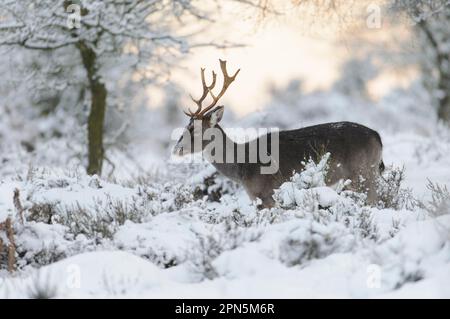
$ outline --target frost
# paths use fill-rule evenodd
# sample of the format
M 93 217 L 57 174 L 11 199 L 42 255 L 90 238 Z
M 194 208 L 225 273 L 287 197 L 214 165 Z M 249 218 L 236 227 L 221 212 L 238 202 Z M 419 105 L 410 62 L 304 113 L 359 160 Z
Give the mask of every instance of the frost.
M 306 196 L 313 194 L 306 189 L 317 188 L 317 195 L 318 203 L 328 204 L 333 201 L 335 196 L 331 190 L 327 188 L 323 188 L 325 184 L 326 175 L 328 170 L 328 160 L 331 154 L 327 153 L 320 160 L 317 164 L 311 159 L 306 163 L 304 165 L 304 169 L 299 173 L 294 173 L 294 174 L 290 182 L 287 182 L 280 186 L 279 190 L 275 190 L 274 198 L 281 207 L 301 206 L 304 202 Z
M 402 65 L 413 66 L 422 76 L 379 97 L 371 97 L 368 82 L 393 70 L 381 67 L 379 55 L 355 54 L 345 61 L 336 82 L 326 90 L 309 90 L 300 79 L 283 79 L 284 86 L 272 85 L 268 98 L 260 101 L 259 110 L 241 118 L 232 114 L 233 105 L 227 106 L 226 126 L 297 128 L 320 123 L 348 120 L 366 125 L 378 131 L 382 139 L 385 170 L 379 184 L 380 202 L 375 206 L 367 206 L 365 195 L 347 190 L 348 180 L 331 187 L 326 185 L 328 153 L 310 160 L 274 193 L 275 208 L 262 210 L 250 200 L 242 187 L 222 176 L 209 164 L 169 159 L 171 130 L 186 124 L 179 106 L 184 106 L 185 88 L 165 76 L 177 66 L 184 65 L 183 58 L 193 43 L 178 34 L 196 34 L 195 29 L 185 33 L 172 32 L 175 25 L 163 23 L 165 15 L 175 19 L 177 24 L 193 26 L 190 19 L 203 19 L 193 1 L 80 1 L 89 10 L 84 17 L 82 30 L 66 31 L 63 8 L 48 0 L 39 1 L 39 5 L 53 7 L 37 15 L 31 10 L 23 10 L 22 1 L 8 1 L 12 13 L 20 11 L 26 23 L 20 23 L 7 13 L 3 15 L 0 43 L 20 41 L 36 48 L 62 46 L 54 52 L 1 46 L 0 118 L 0 224 L 11 217 L 14 234 L 14 275 L 7 271 L 9 240 L 5 229 L 0 229 L 0 298 L 97 298 L 101 297 L 152 298 L 275 298 L 328 297 L 354 298 L 393 297 L 449 297 L 450 241 L 449 197 L 450 163 L 450 131 L 447 125 L 439 124 L 433 106 L 446 90 L 437 89 L 435 55 L 420 32 L 417 37 L 421 50 L 407 60 L 401 55 Z M 109 92 L 105 128 L 105 168 L 103 176 L 88 176 L 84 170 L 86 159 L 86 126 L 90 97 L 86 89 L 85 73 L 73 44 L 79 40 L 87 42 L 99 57 L 98 72 Z M 437 49 L 444 53 L 449 51 L 447 22 L 443 25 L 441 14 L 427 22 L 439 41 Z M 157 108 L 159 94 L 147 94 L 149 81 L 161 90 L 163 107 Z M 80 286 L 67 285 L 68 273 L 82 273 Z M 368 284 L 374 269 L 382 274 L 376 288 Z M 114 10 L 119 3 L 133 10 L 120 15 Z M 57 22 L 53 32 L 43 32 L 49 20 Z M 415 21 L 420 22 L 431 14 L 421 12 Z M 158 13 L 142 23 L 151 10 Z M 400 57 L 387 52 L 389 61 Z M 444 60 L 442 70 L 448 70 L 448 63 Z M 245 139 L 236 132 L 236 141 Z

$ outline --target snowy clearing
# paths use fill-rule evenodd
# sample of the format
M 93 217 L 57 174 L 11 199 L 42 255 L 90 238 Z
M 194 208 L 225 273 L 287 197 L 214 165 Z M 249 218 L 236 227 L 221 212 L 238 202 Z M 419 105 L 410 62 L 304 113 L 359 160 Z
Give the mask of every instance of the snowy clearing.
M 11 276 L 3 269 L 0 290 L 2 296 L 24 298 L 45 295 L 61 298 L 69 297 L 206 298 L 302 298 L 312 297 L 367 298 L 441 298 L 450 296 L 450 215 L 448 210 L 434 215 L 431 209 L 411 202 L 410 195 L 403 186 L 396 196 L 403 197 L 393 208 L 368 207 L 363 204 L 364 196 L 343 190 L 335 190 L 324 186 L 323 179 L 326 165 L 312 163 L 305 171 L 283 185 L 276 194 L 277 208 L 259 211 L 248 199 L 244 191 L 214 173 L 212 167 L 198 168 L 200 173 L 187 176 L 166 174 L 166 182 L 145 184 L 134 182 L 113 183 L 77 172 L 69 174 L 61 170 L 32 169 L 23 177 L 8 177 L 0 183 L 0 221 L 16 214 L 13 199 L 14 189 L 18 189 L 26 220 L 24 226 L 15 218 L 18 271 Z M 406 186 L 411 187 L 416 198 L 421 198 L 426 207 L 432 190 L 424 191 L 423 183 L 438 169 L 420 167 L 410 155 L 412 139 L 401 135 L 394 138 L 386 138 L 386 158 L 406 165 Z M 440 166 L 439 181 L 449 180 L 450 172 Z M 211 193 L 222 192 L 220 203 L 211 199 Z

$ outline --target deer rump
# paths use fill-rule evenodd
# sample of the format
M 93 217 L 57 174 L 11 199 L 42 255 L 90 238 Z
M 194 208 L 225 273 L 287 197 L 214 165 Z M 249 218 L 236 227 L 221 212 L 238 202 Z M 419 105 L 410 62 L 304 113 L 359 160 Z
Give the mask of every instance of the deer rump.
M 326 184 L 330 186 L 342 180 L 351 179 L 350 189 L 368 194 L 368 203 L 375 203 L 377 199 L 376 188 L 377 180 L 384 166 L 382 159 L 382 143 L 379 134 L 375 131 L 360 124 L 349 122 L 336 122 L 323 124 L 292 130 L 279 132 L 279 169 L 277 173 L 270 175 L 261 174 L 260 168 L 267 164 L 257 163 L 242 163 L 240 169 L 240 181 L 244 186 L 247 192 L 252 199 L 260 198 L 263 202 L 263 206 L 268 207 L 272 206 L 274 202 L 272 197 L 274 190 L 291 178 L 294 172 L 300 172 L 304 167 L 303 163 L 311 159 L 318 162 L 325 153 L 330 153 L 329 168 L 326 180 Z M 266 136 L 268 153 L 273 155 L 276 150 L 272 150 L 270 133 Z M 261 137 L 248 143 L 257 143 L 259 148 Z M 250 144 L 245 149 L 251 149 Z

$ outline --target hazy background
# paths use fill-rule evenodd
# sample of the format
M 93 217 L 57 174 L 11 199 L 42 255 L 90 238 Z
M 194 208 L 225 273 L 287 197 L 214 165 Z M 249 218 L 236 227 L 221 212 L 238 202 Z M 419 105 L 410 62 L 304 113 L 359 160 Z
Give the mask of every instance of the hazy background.
M 450 235 L 450 0 L 106 0 L 0 0 L 0 297 L 36 298 L 95 297 L 190 297 L 295 298 L 450 297 Z M 261 211 L 240 185 L 224 177 L 199 154 L 196 162 L 170 155 L 173 146 L 189 121 L 182 111 L 194 106 L 188 94 L 200 95 L 200 66 L 218 72 L 217 92 L 222 85 L 218 59 L 227 59 L 230 73 L 242 68 L 221 102 L 227 109 L 219 125 L 234 138 L 229 128 L 277 128 L 284 130 L 337 121 L 352 121 L 375 129 L 382 137 L 384 170 L 376 188 L 380 199 L 373 207 L 366 204 L 362 194 L 324 187 L 326 170 L 324 158 L 319 166 L 309 162 L 305 170 L 275 191 L 276 207 Z M 73 266 L 83 277 L 80 287 L 66 287 L 72 282 Z M 373 267 L 381 276 L 378 289 L 369 284 Z
M 0 18 L 0 49 L 2 53 L 0 89 L 1 125 L 5 161 L 13 162 L 16 157 L 27 158 L 21 165 L 38 164 L 86 167 L 89 173 L 104 173 L 102 165 L 108 168 L 108 174 L 149 169 L 154 163 L 167 161 L 175 138 L 174 130 L 182 130 L 188 120 L 181 111 L 194 106 L 188 95 L 199 96 L 201 87 L 200 68 L 205 66 L 208 80 L 213 69 L 218 73 L 219 88 L 221 79 L 218 60 L 227 59 L 230 73 L 240 67 L 241 72 L 220 103 L 226 106 L 223 127 L 244 126 L 294 128 L 330 121 L 349 120 L 365 124 L 384 133 L 410 132 L 432 136 L 439 122 L 450 122 L 450 80 L 449 7 L 445 1 L 404 1 L 284 0 L 174 1 L 162 0 L 145 4 L 137 0 L 125 3 L 114 1 L 55 1 L 31 2 L 29 6 L 5 1 Z M 79 6 L 81 15 L 79 28 L 66 28 L 70 18 L 69 5 Z M 18 168 L 6 166 L 5 170 L 14 171 Z
M 275 14 L 266 13 L 265 17 L 253 9 L 247 8 L 243 10 L 241 5 L 225 1 L 219 14 L 213 14 L 218 24 L 196 39 L 201 40 L 207 38 L 220 40 L 229 44 L 230 48 L 205 47 L 195 48 L 190 51 L 177 68 L 173 70 L 169 81 L 177 83 L 185 94 L 181 98 L 184 105 L 192 105 L 187 93 L 200 93 L 200 67 L 204 67 L 208 70 L 218 70 L 218 58 L 229 60 L 230 70 L 241 68 L 238 80 L 223 99 L 223 104 L 228 105 L 239 115 L 262 109 L 269 96 L 272 87 L 282 87 L 287 85 L 291 79 L 301 79 L 304 92 L 309 92 L 329 89 L 339 78 L 340 71 L 344 63 L 350 59 L 367 55 L 367 51 L 386 51 L 394 50 L 398 53 L 405 54 L 418 49 L 417 44 L 411 37 L 411 31 L 407 21 L 393 25 L 388 13 L 380 11 L 380 27 L 370 25 L 370 1 L 361 1 L 357 4 L 353 3 L 351 9 L 343 8 L 338 14 L 343 16 L 321 15 L 297 6 L 293 1 L 274 1 L 274 6 L 279 12 Z M 416 67 L 412 66 L 398 68 L 395 64 L 389 65 L 390 61 L 380 61 L 378 56 L 377 65 L 384 68 L 374 77 L 366 83 L 371 98 L 377 100 L 394 88 L 407 86 L 418 77 Z M 149 94 L 156 105 L 161 106 L 162 93 L 157 89 L 150 89 Z

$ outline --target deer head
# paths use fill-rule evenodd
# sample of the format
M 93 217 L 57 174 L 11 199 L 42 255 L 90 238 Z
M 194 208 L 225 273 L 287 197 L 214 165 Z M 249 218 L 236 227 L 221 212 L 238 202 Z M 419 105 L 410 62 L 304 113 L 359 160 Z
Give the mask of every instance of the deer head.
M 182 156 L 185 155 L 199 152 L 204 150 L 208 143 L 208 141 L 203 141 L 203 133 L 209 128 L 215 127 L 219 123 L 222 118 L 224 110 L 224 106 L 217 106 L 217 104 L 220 99 L 225 93 L 229 86 L 234 81 L 240 70 L 239 68 L 232 77 L 228 75 L 226 67 L 226 61 L 220 60 L 220 66 L 224 79 L 221 91 L 216 96 L 212 91 L 216 85 L 217 75 L 213 70 L 212 75 L 212 81 L 210 85 L 206 85 L 205 73 L 205 69 L 201 67 L 201 77 L 203 92 L 200 98 L 196 100 L 191 96 L 191 98 L 198 108 L 193 113 L 190 109 L 188 112 L 184 112 L 189 118 L 189 122 L 180 138 L 174 148 L 174 154 Z M 205 107 L 203 105 L 204 100 L 208 97 L 209 94 L 212 99 L 211 103 Z M 195 144 L 194 141 L 200 141 Z

